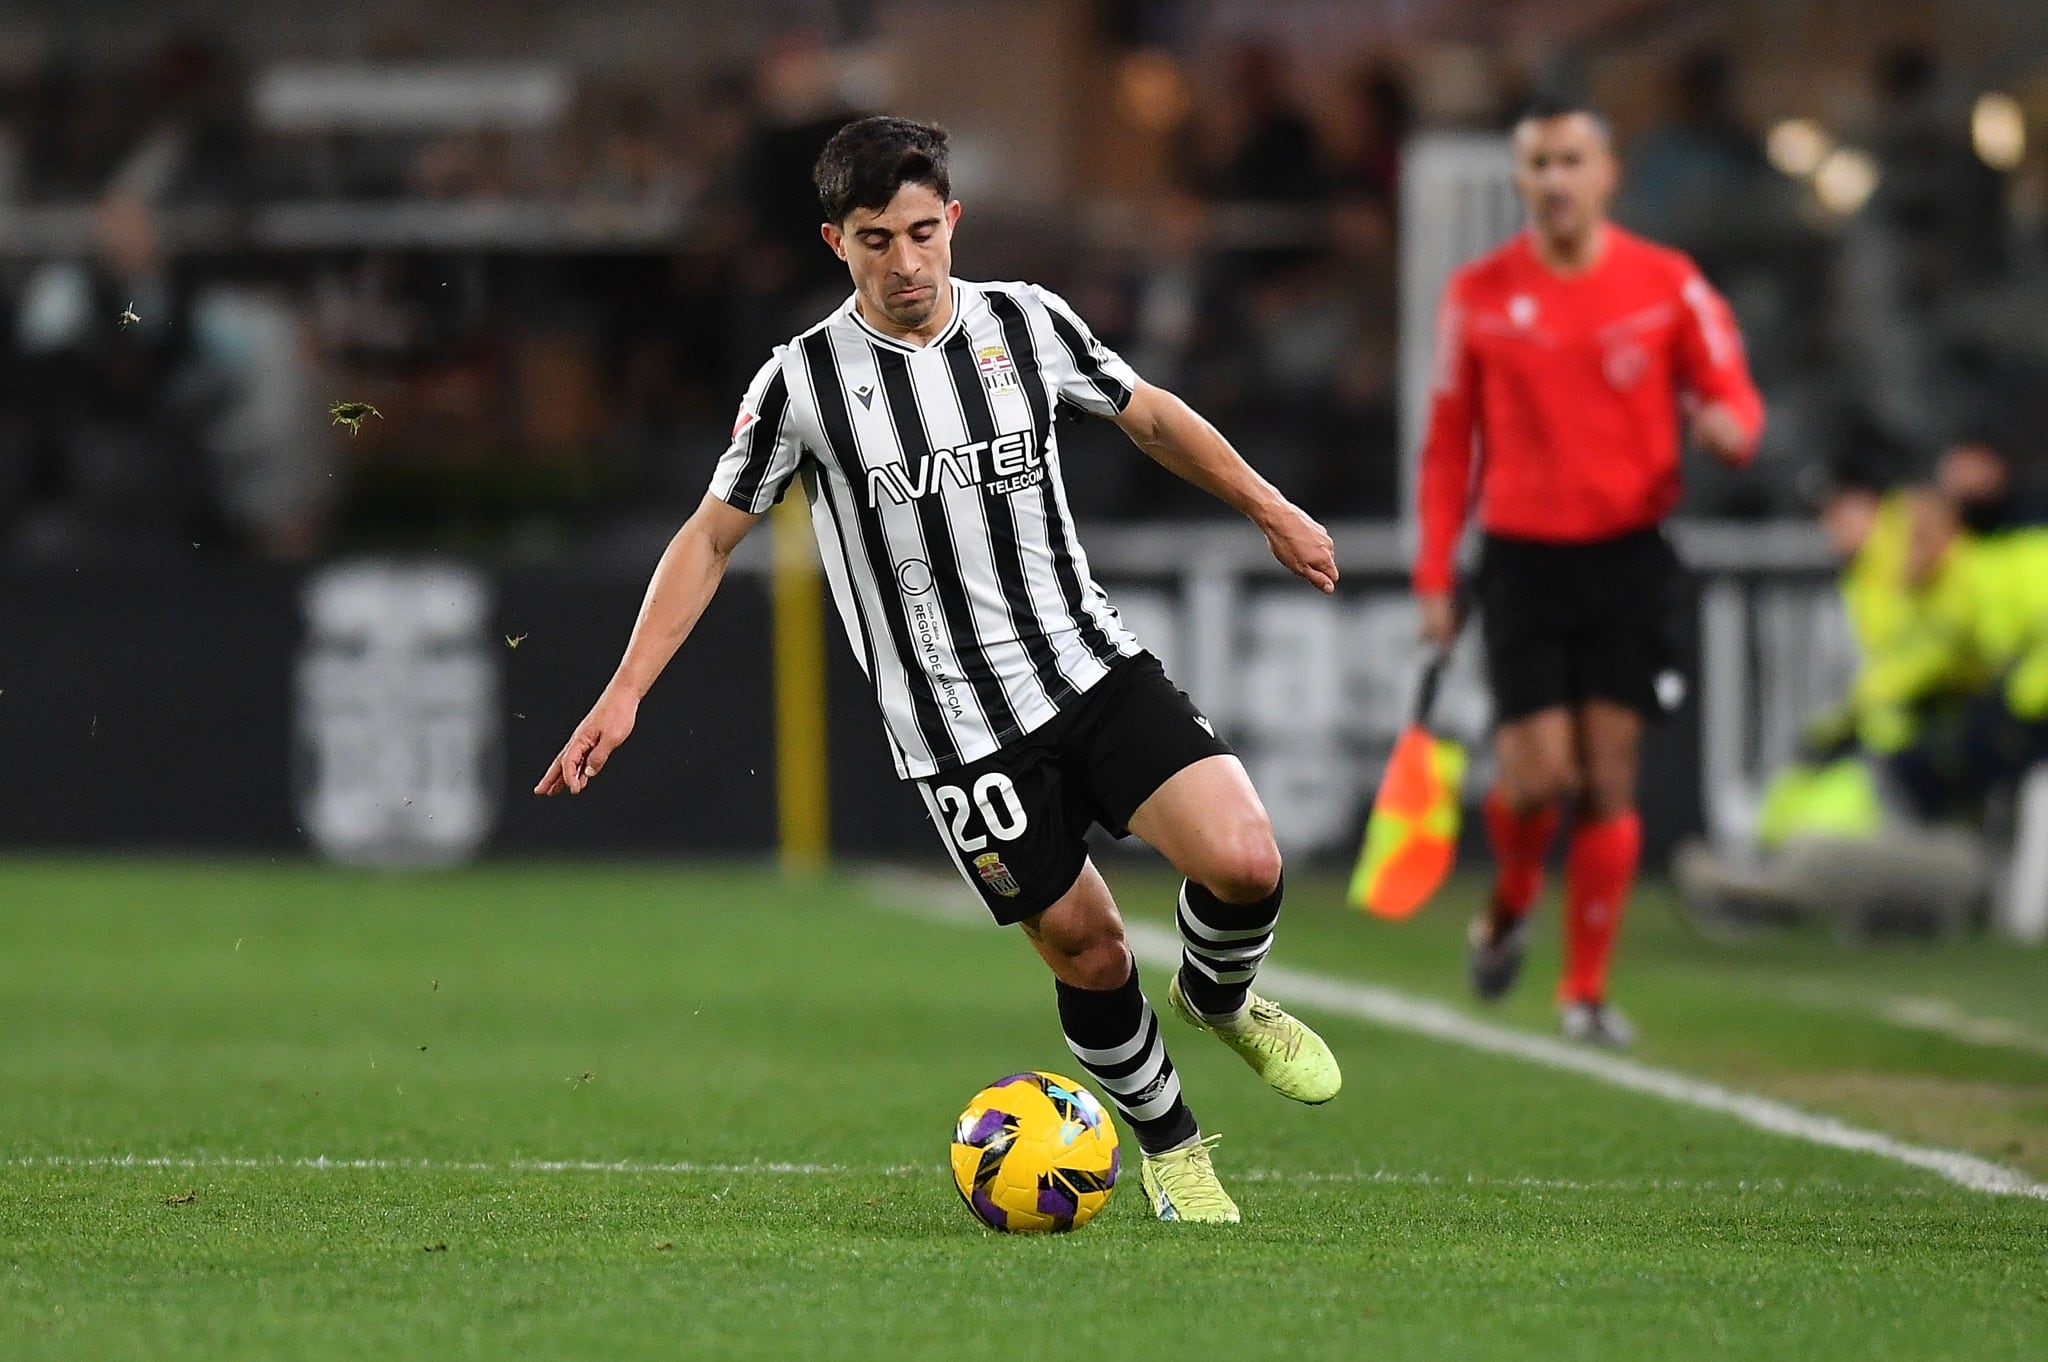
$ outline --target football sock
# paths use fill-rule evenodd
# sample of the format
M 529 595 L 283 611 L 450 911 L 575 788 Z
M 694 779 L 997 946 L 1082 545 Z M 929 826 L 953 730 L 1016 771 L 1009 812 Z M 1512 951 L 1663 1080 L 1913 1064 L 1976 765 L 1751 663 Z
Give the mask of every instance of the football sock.
M 1183 1099 L 1180 1082 L 1162 1040 L 1157 1018 L 1141 991 L 1135 960 L 1124 984 L 1111 990 L 1085 990 L 1056 979 L 1059 1016 L 1068 1047 L 1099 1088 L 1104 1091 L 1136 1133 L 1143 1151 L 1158 1154 L 1198 1135 L 1194 1115 Z
M 1554 804 L 1523 815 L 1513 811 L 1496 787 L 1488 792 L 1484 802 L 1484 818 L 1497 869 L 1493 901 L 1497 925 L 1502 914 L 1511 922 L 1525 916 L 1541 891 L 1544 874 L 1544 860 L 1561 818 Z
M 1183 881 L 1177 919 L 1184 954 L 1178 977 L 1184 997 L 1197 1014 L 1210 1021 L 1231 1021 L 1243 1012 L 1251 985 L 1271 946 L 1284 892 L 1284 878 L 1267 897 L 1250 904 L 1228 904 L 1194 881 Z
M 1608 967 L 1641 852 L 1641 825 L 1638 813 L 1630 812 L 1580 824 L 1574 830 L 1567 855 L 1564 966 L 1559 993 L 1561 1002 L 1604 1001 Z

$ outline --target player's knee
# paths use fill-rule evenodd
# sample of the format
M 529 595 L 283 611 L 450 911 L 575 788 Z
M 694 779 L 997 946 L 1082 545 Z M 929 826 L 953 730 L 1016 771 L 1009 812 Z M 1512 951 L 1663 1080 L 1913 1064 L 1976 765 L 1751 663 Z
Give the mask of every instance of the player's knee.
M 1073 986 L 1089 990 L 1104 991 L 1120 988 L 1131 975 L 1131 955 L 1120 931 L 1097 935 L 1062 952 L 1058 976 Z
M 1114 918 L 1079 921 L 1050 914 L 1026 928 L 1057 977 L 1075 987 L 1101 991 L 1120 987 L 1130 975 L 1131 959 L 1120 920 Z
M 1578 800 L 1578 812 L 1582 818 L 1599 821 L 1621 816 L 1632 812 L 1635 807 L 1633 780 L 1618 780 L 1606 782 L 1596 780 L 1588 783 Z
M 1577 803 L 1581 797 L 1582 782 L 1578 771 L 1569 763 L 1539 763 L 1529 765 L 1503 780 L 1506 797 L 1516 813 L 1525 814 L 1560 805 Z
M 1282 867 L 1281 856 L 1268 819 L 1262 814 L 1245 818 L 1219 837 L 1212 847 L 1209 862 L 1199 880 L 1216 897 L 1228 903 L 1253 903 L 1270 896 L 1280 881 Z

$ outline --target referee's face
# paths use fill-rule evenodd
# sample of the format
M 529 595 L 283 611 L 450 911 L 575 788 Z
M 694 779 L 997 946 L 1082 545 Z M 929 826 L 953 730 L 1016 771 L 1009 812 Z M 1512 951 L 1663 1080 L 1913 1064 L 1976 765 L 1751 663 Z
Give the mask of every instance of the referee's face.
M 826 241 L 849 268 L 864 316 L 897 332 L 914 333 L 946 319 L 940 309 L 950 306 L 950 242 L 962 207 L 958 201 L 946 202 L 928 185 L 906 182 L 883 209 L 855 208 L 841 224 L 824 223 L 823 234 Z
M 1581 112 L 1557 117 L 1527 119 L 1516 128 L 1514 136 L 1517 187 L 1533 227 L 1553 244 L 1574 245 L 1583 242 L 1602 220 L 1619 175 L 1605 132 L 1597 120 Z

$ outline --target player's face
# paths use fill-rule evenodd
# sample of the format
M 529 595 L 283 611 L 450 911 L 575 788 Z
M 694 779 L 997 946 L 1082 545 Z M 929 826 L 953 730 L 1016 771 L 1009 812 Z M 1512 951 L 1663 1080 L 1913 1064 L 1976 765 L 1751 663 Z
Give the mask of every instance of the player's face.
M 1847 562 L 1859 552 L 1875 528 L 1881 502 L 1875 493 L 1858 488 L 1839 491 L 1826 501 L 1819 514 L 1820 526 L 1837 561 Z
M 824 239 L 848 266 L 857 291 L 868 309 L 903 331 L 915 331 L 930 322 L 948 295 L 951 238 L 962 208 L 958 201 L 946 202 L 929 186 L 910 182 L 900 187 L 889 204 L 881 209 L 856 208 L 841 224 L 823 224 Z
M 1543 236 L 1555 242 L 1579 242 L 1601 222 L 1617 182 L 1617 165 L 1600 122 L 1580 112 L 1554 118 L 1526 120 L 1515 129 L 1516 184 L 1532 225 Z

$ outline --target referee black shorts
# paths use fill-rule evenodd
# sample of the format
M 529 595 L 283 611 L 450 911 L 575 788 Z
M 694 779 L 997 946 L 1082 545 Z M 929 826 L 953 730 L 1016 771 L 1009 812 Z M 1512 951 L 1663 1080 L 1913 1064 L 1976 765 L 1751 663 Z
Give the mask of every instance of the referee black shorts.
M 916 782 L 948 852 L 999 924 L 1012 925 L 1038 914 L 1056 902 L 1076 882 L 1088 855 L 1086 832 L 1095 824 L 1119 838 L 1129 835 L 1128 820 L 1140 805 L 1174 774 L 1199 760 L 1232 752 L 1151 654 L 1142 652 L 1114 663 L 1107 675 L 1045 725 L 982 760 Z
M 1660 530 L 1652 528 L 1605 540 L 1562 545 L 1486 535 L 1476 594 L 1481 616 L 1486 667 L 1497 723 L 1509 723 L 1549 708 L 1598 699 L 1615 701 L 1652 719 L 1675 708 L 1685 693 L 1683 608 L 1689 596 L 1686 573 Z

